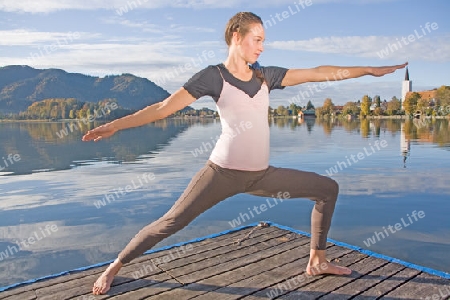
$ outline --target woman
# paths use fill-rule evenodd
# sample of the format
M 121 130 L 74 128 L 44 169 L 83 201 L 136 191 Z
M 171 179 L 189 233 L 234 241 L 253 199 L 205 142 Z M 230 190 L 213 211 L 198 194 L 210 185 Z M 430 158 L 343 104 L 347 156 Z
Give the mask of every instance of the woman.
M 314 173 L 269 166 L 269 130 L 268 119 L 269 91 L 308 82 L 317 82 L 360 77 L 365 75 L 382 76 L 404 67 L 406 63 L 401 65 L 384 67 L 348 67 L 322 66 L 310 69 L 287 69 L 276 67 L 259 67 L 257 60 L 263 49 L 265 37 L 263 23 L 259 17 L 249 12 L 241 12 L 232 17 L 227 24 L 225 35 L 226 42 L 229 47 L 229 55 L 224 63 L 208 67 L 194 75 L 185 85 L 165 100 L 147 107 L 133 114 L 111 122 L 89 131 L 83 138 L 84 141 L 97 141 L 111 136 L 119 130 L 143 125 L 164 118 L 189 105 L 199 98 L 206 95 L 210 96 L 215 100 L 221 119 L 222 133 L 207 163 L 194 177 L 184 192 L 169 211 L 163 217 L 143 228 L 130 242 L 115 260 L 95 282 L 93 289 L 93 294 L 103 294 L 109 290 L 114 277 L 124 264 L 139 256 L 165 238 L 180 230 L 202 213 L 221 201 L 238 193 L 246 193 L 266 197 L 282 193 L 290 198 L 308 198 L 316 202 L 311 215 L 311 241 L 309 262 L 306 267 L 306 272 L 311 275 L 327 273 L 341 275 L 347 275 L 351 273 L 350 269 L 329 263 L 326 259 L 326 241 L 338 193 L 338 185 L 334 180 Z

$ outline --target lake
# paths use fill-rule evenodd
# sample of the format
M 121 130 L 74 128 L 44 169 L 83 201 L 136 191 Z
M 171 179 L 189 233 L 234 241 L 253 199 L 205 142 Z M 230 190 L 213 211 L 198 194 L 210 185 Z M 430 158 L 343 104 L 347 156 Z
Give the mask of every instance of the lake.
M 81 123 L 53 122 L 34 122 L 0 123 L 0 287 L 6 285 L 114 259 L 118 253 L 141 228 L 164 214 L 178 198 L 194 174 L 204 165 L 210 154 L 210 146 L 220 132 L 220 122 L 216 120 L 188 120 L 168 119 L 141 127 L 122 131 L 107 140 L 96 143 L 81 142 L 81 135 L 90 128 Z M 352 121 L 332 120 L 324 121 L 312 119 L 300 123 L 292 119 L 269 120 L 271 135 L 271 149 L 270 164 L 311 171 L 330 176 L 340 184 L 340 193 L 329 237 L 344 242 L 420 265 L 450 273 L 450 196 L 450 125 L 448 120 L 374 120 Z M 186 228 L 157 245 L 163 246 L 230 229 L 237 225 L 239 216 L 255 206 L 267 202 L 264 198 L 241 194 L 227 199 L 200 216 Z M 248 220 L 239 220 L 241 225 L 267 220 L 310 233 L 310 214 L 314 203 L 306 199 L 288 199 Z M 99 124 L 88 124 L 91 128 Z

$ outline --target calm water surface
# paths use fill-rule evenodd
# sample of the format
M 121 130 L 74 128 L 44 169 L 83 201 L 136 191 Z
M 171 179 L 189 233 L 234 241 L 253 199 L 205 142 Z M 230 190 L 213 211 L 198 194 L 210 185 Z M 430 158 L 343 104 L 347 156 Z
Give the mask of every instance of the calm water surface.
M 0 287 L 26 280 L 111 260 L 142 227 L 156 219 L 168 210 L 182 192 L 193 175 L 203 166 L 210 153 L 209 145 L 221 131 L 219 121 L 166 120 L 154 124 L 121 132 L 107 141 L 96 143 L 83 143 L 80 136 L 89 128 L 78 128 L 60 138 L 56 133 L 67 127 L 69 123 L 0 123 L 0 191 Z M 329 237 L 410 262 L 440 270 L 450 272 L 450 228 L 449 213 L 450 179 L 450 126 L 448 120 L 424 121 L 383 120 L 346 122 L 309 120 L 301 124 L 291 119 L 271 121 L 271 164 L 311 171 L 331 176 L 340 184 L 340 194 Z M 228 199 L 203 214 L 189 226 L 158 245 L 163 246 L 230 229 L 234 220 L 254 206 L 265 203 L 266 199 L 242 194 Z M 310 232 L 310 215 L 313 202 L 306 199 L 289 199 L 240 224 L 268 220 Z M 105 202 L 106 196 L 113 202 Z

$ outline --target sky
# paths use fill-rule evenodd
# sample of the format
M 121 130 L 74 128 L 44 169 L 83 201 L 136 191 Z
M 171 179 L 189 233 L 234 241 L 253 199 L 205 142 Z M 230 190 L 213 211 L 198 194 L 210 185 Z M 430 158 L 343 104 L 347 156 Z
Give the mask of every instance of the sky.
M 378 66 L 398 64 L 408 61 L 413 92 L 450 84 L 450 0 L 262 0 L 258 1 L 218 0 L 50 0 L 0 0 L 0 67 L 10 65 L 28 65 L 37 69 L 53 68 L 100 77 L 130 73 L 153 81 L 171 93 L 175 91 L 197 72 L 208 66 L 223 62 L 228 54 L 223 34 L 226 23 L 238 11 L 251 11 L 262 17 L 266 33 L 265 50 L 258 60 L 262 66 L 278 66 L 288 68 L 310 68 L 322 65 L 353 66 Z M 337 105 L 359 100 L 366 94 L 372 97 L 378 95 L 389 101 L 394 96 L 400 98 L 405 70 L 381 77 L 366 76 L 317 86 L 308 83 L 271 92 L 271 107 L 293 103 L 303 106 L 310 100 L 319 107 L 328 96 Z M 196 101 L 193 106 L 215 108 L 214 101 L 207 96 Z

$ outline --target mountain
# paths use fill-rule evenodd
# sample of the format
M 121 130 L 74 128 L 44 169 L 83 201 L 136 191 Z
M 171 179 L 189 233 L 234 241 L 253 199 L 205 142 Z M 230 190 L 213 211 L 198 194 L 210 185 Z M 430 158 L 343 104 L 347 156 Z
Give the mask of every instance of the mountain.
M 118 104 L 123 108 L 134 109 L 140 109 L 146 106 L 160 101 L 169 96 L 168 92 L 147 79 L 138 77 L 131 74 L 114 75 L 108 76 L 102 78 L 75 73 L 69 73 L 60 69 L 35 69 L 28 66 L 19 66 L 13 65 L 0 68 L 0 113 L 17 113 L 21 111 L 25 111 L 33 102 L 51 98 L 75 98 L 80 101 L 89 102 L 97 102 L 104 99 L 117 99 Z

